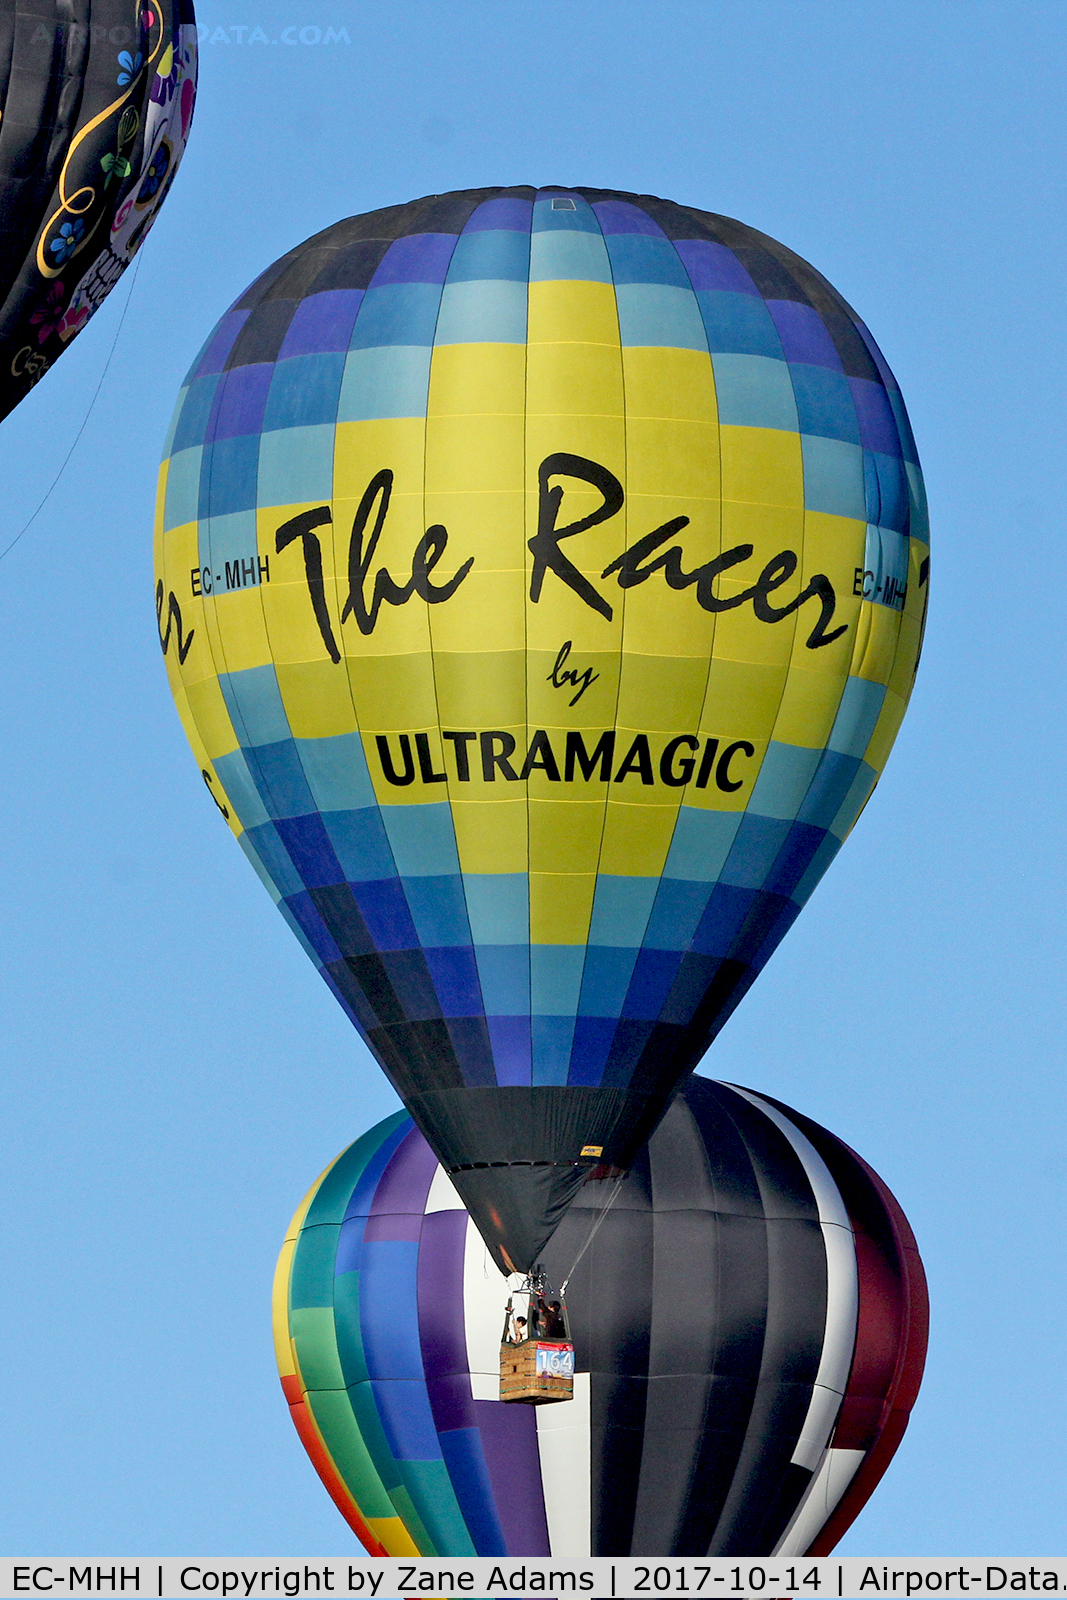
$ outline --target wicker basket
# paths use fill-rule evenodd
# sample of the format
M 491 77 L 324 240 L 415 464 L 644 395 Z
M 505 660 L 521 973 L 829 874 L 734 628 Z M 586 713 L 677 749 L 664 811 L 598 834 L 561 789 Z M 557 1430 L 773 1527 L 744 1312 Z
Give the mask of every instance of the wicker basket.
M 529 1339 L 519 1343 L 503 1342 L 500 1349 L 500 1397 L 501 1401 L 540 1404 L 571 1400 L 573 1396 L 574 1346 L 564 1342 Z

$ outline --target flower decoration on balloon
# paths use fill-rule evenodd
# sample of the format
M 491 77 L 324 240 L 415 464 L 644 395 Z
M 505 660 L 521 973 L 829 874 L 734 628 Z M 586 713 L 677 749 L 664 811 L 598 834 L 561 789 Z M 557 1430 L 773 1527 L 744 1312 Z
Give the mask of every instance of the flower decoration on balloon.
M 118 57 L 118 62 L 121 69 L 116 80 L 119 87 L 129 85 L 141 70 L 144 64 L 144 56 L 140 51 L 134 56 L 129 51 L 122 51 Z

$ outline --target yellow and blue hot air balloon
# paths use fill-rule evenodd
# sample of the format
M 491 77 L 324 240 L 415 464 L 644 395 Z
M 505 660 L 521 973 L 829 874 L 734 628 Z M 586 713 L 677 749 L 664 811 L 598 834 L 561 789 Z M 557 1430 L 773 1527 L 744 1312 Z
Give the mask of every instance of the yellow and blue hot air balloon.
M 502 1267 L 527 1269 L 590 1170 L 624 1169 L 792 923 L 872 792 L 906 707 L 920 647 L 928 580 L 928 531 L 919 465 L 899 390 L 866 326 L 812 266 L 741 223 L 651 198 L 596 190 L 509 188 L 440 195 L 340 222 L 276 261 L 219 322 L 181 390 L 159 483 L 156 604 L 171 684 L 208 788 L 261 878 L 447 1169 Z

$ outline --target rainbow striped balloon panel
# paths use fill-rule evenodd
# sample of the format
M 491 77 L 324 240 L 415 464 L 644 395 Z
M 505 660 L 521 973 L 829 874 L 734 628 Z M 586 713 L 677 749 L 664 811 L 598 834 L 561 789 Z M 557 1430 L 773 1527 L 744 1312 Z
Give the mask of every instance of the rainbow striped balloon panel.
M 815 269 L 745 225 L 655 199 L 580 189 L 506 189 L 444 195 L 341 222 L 280 259 L 220 320 L 182 387 L 160 473 L 156 606 L 173 689 L 209 789 L 280 910 L 402 1095 L 435 1084 L 629 1087 L 665 1073 L 671 1082 L 696 1062 L 796 917 L 873 790 L 908 702 L 928 594 L 928 532 L 919 464 L 898 387 L 865 326 Z

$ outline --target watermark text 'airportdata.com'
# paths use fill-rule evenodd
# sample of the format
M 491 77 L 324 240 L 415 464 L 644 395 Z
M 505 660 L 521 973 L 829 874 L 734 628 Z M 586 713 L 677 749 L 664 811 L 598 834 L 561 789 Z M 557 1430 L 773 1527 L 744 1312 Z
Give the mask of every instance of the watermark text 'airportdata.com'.
M 276 30 L 252 24 L 238 25 L 220 25 L 198 24 L 198 41 L 201 48 L 208 45 L 297 46 L 348 45 L 352 42 L 347 27 L 328 25 L 295 24 Z

